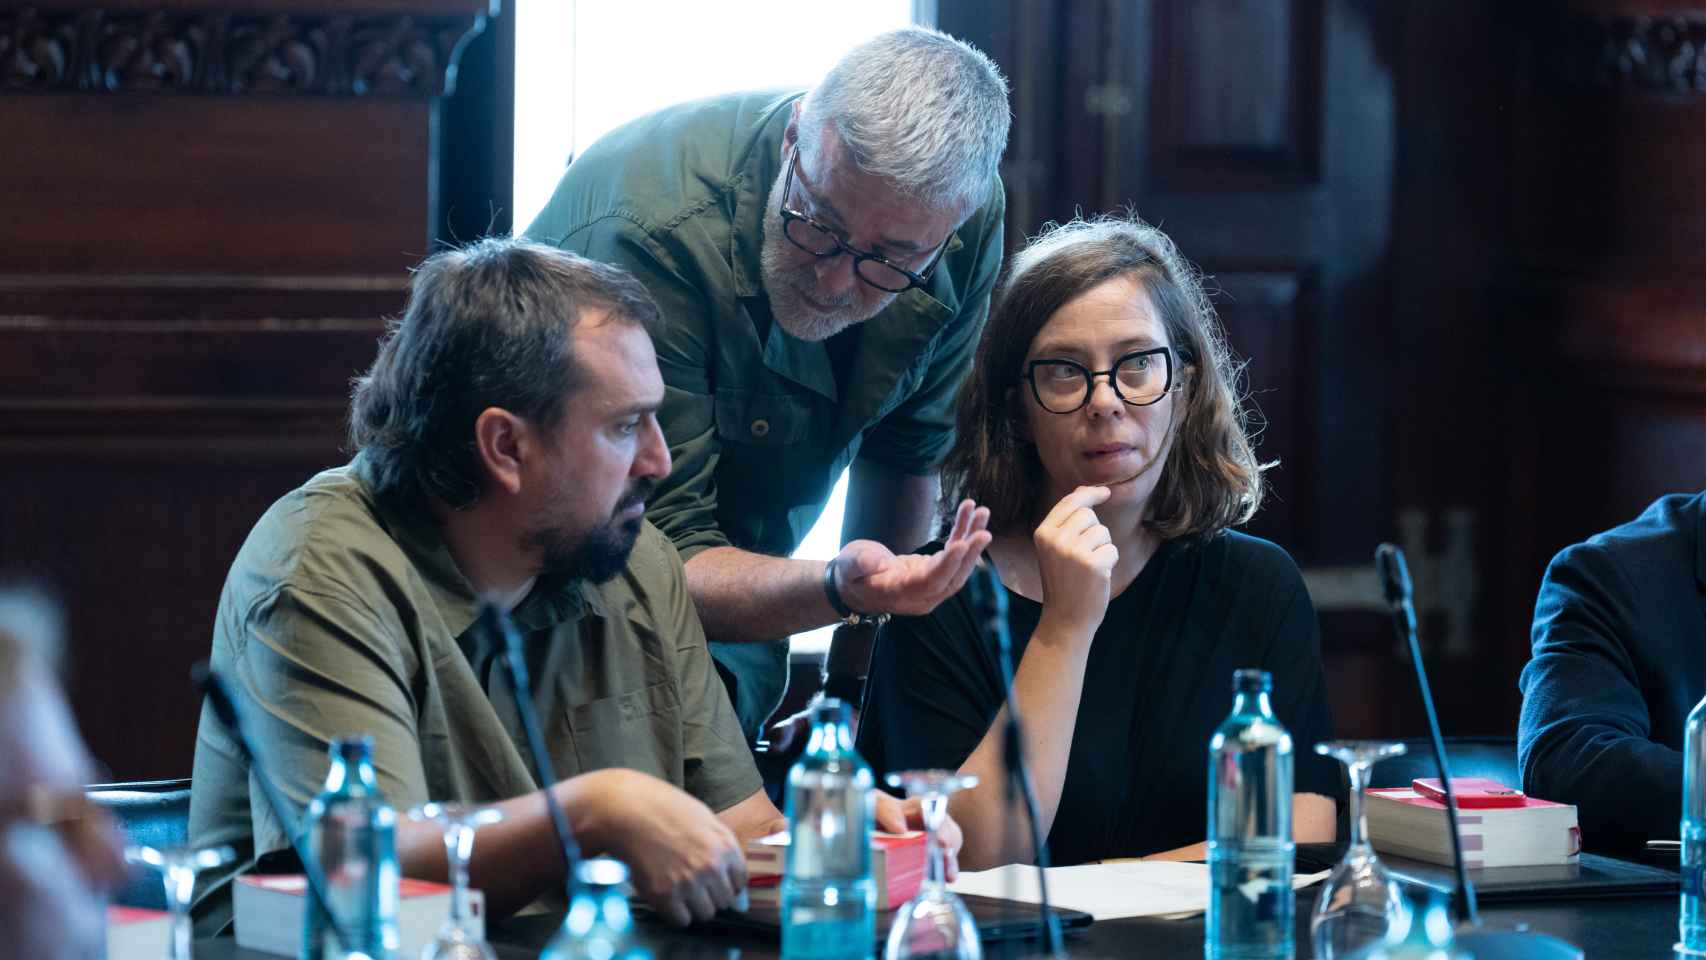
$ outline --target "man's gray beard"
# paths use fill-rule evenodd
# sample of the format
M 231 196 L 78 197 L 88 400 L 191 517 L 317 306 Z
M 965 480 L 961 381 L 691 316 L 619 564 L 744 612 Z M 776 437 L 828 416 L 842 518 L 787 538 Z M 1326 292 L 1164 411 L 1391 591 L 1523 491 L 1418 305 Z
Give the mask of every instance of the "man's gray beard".
M 894 299 L 894 294 L 886 296 L 868 313 L 860 315 L 855 297 L 850 295 L 844 309 L 828 314 L 820 313 L 800 300 L 798 290 L 815 286 L 815 268 L 809 263 L 791 274 L 783 265 L 793 244 L 783 235 L 778 201 L 765 217 L 761 250 L 761 278 L 775 320 L 788 334 L 805 341 L 822 341 L 876 315 Z M 855 276 L 855 284 L 864 282 Z

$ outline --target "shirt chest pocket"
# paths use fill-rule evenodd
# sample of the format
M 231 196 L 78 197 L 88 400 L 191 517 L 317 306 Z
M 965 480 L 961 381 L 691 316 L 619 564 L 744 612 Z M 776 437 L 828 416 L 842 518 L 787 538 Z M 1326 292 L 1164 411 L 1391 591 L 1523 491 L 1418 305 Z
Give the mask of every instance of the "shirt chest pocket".
M 738 389 L 717 389 L 715 396 L 715 415 L 717 432 L 724 442 L 772 446 L 798 445 L 813 434 L 813 418 L 811 409 L 798 398 L 784 394 L 770 394 Z
M 570 707 L 566 716 L 579 772 L 618 767 L 634 769 L 680 785 L 683 779 L 684 751 L 679 701 L 672 683 L 663 681 L 644 688 L 593 700 Z

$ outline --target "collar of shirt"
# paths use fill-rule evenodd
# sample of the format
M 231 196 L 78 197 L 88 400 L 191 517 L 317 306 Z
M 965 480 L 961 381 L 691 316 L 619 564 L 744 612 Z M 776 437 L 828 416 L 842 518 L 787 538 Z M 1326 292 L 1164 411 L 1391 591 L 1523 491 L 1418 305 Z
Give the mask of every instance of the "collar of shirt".
M 476 618 L 480 595 L 457 566 L 432 516 L 373 494 L 370 469 L 363 455 L 358 454 L 354 462 L 355 471 L 374 504 L 375 511 L 389 534 L 407 556 L 430 592 L 433 602 L 454 638 L 462 635 Z M 566 576 L 541 574 L 531 590 L 511 614 L 518 626 L 533 632 L 582 616 L 587 610 L 600 617 L 608 616 L 606 607 L 596 588 L 583 580 Z

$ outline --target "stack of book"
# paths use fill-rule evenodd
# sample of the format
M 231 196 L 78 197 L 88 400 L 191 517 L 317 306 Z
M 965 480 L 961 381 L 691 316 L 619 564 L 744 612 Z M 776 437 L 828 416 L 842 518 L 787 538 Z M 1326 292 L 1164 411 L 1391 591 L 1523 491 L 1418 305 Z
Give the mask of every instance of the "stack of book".
M 238 878 L 233 886 L 233 916 L 237 945 L 243 949 L 291 957 L 298 956 L 303 934 L 307 895 L 306 879 L 300 875 L 247 875 Z M 400 957 L 418 957 L 433 940 L 450 913 L 451 887 L 404 877 L 399 884 L 397 919 Z M 485 899 L 479 890 L 469 890 L 468 921 L 479 935 L 484 936 Z
M 919 890 L 927 869 L 927 847 L 925 833 L 918 831 L 897 834 L 875 833 L 871 837 L 873 878 L 878 892 L 877 905 L 879 910 L 895 909 L 910 900 Z M 754 905 L 779 905 L 780 885 L 790 835 L 784 831 L 750 841 L 746 846 L 746 859 L 749 878 L 749 900 Z
M 1458 792 L 1458 815 L 1465 866 L 1471 869 L 1577 863 L 1581 849 L 1581 836 L 1575 807 L 1525 796 L 1519 791 L 1484 782 L 1453 780 L 1454 791 Z M 1409 788 L 1371 789 L 1367 793 L 1366 814 L 1370 842 L 1379 852 L 1449 866 L 1453 861 L 1449 819 L 1436 781 L 1418 780 Z

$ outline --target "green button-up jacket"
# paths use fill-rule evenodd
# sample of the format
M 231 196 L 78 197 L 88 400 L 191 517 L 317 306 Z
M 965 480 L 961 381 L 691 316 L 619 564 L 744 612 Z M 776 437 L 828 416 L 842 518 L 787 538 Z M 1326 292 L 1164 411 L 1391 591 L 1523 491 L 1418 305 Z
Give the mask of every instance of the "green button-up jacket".
M 473 628 L 479 597 L 455 564 L 432 519 L 373 497 L 359 456 L 353 465 L 324 472 L 277 502 L 259 521 L 233 562 L 217 608 L 211 663 L 229 679 L 276 782 L 299 816 L 327 776 L 329 742 L 342 735 L 369 735 L 380 790 L 399 812 L 426 802 L 491 803 L 540 788 L 498 641 Z M 761 790 L 761 780 L 712 664 L 675 549 L 654 528 L 645 525 L 624 572 L 605 584 L 542 577 L 512 613 L 526 641 L 533 697 L 555 775 L 561 779 L 612 766 L 639 770 L 678 785 L 718 811 Z M 198 847 L 230 844 L 239 851 L 239 861 L 198 881 L 197 924 L 204 936 L 219 931 L 228 922 L 230 878 L 290 842 L 252 781 L 250 767 L 221 724 L 205 710 L 196 736 L 189 838 Z

